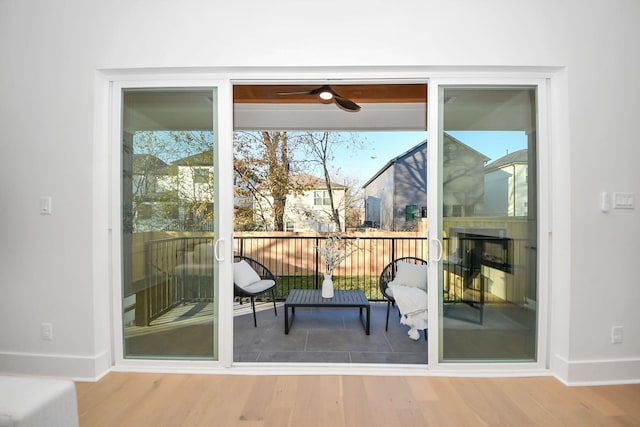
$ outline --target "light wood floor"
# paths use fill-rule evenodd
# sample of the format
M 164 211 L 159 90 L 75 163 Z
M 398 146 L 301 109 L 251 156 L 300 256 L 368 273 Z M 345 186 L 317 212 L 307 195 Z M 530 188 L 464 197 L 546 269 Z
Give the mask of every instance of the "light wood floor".
M 362 376 L 272 376 L 111 373 L 96 383 L 77 383 L 80 427 L 101 426 L 275 426 L 314 427 L 403 426 L 640 426 L 640 385 L 584 387 L 566 387 L 552 377 L 524 378 L 461 378 Z

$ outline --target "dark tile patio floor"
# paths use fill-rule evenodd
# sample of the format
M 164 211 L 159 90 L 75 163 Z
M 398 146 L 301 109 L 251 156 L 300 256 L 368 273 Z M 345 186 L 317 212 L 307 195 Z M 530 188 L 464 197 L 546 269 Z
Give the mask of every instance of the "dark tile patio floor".
M 359 310 L 355 308 L 298 308 L 288 336 L 284 334 L 284 303 L 278 304 L 278 317 L 274 315 L 272 303 L 257 303 L 258 327 L 254 327 L 250 304 L 234 304 L 234 362 L 328 363 L 427 364 L 427 346 L 423 333 L 417 342 L 407 336 L 408 327 L 400 324 L 397 309 L 393 307 L 389 322 L 389 330 L 385 333 L 386 304 L 371 303 L 371 334 L 367 336 L 361 323 Z M 526 360 L 535 356 L 536 328 L 536 311 L 510 304 L 490 304 L 485 306 L 481 318 L 477 309 L 464 305 L 450 305 L 445 308 L 443 343 L 448 358 L 455 360 L 495 359 L 500 360 Z M 125 330 L 126 355 L 133 357 L 202 357 L 209 360 L 214 344 L 213 303 L 193 303 L 179 306 L 153 321 L 150 326 L 128 326 Z
M 284 332 L 284 304 L 279 302 L 276 318 L 272 303 L 257 303 L 257 327 L 254 326 L 249 303 L 235 306 L 236 312 L 234 319 L 234 362 L 270 362 L 337 363 L 427 364 L 427 343 L 421 330 L 419 341 L 412 340 L 407 336 L 408 327 L 399 323 L 398 310 L 392 307 L 389 322 L 389 329 L 385 332 L 386 304 L 371 303 L 371 326 L 370 335 L 366 335 L 359 316 L 359 310 L 355 308 L 297 308 L 288 336 Z

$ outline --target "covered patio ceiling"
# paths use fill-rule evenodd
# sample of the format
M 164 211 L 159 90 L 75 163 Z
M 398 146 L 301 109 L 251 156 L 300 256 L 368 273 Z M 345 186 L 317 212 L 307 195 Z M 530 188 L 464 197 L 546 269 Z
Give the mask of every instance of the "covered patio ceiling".
M 387 103 L 418 103 L 425 104 L 427 100 L 427 84 L 331 84 L 332 88 L 341 95 L 358 103 L 370 104 Z M 239 104 L 316 104 L 320 101 L 316 95 L 307 94 L 291 95 L 281 95 L 285 93 L 310 91 L 317 88 L 323 84 L 287 85 L 264 85 L 234 85 L 234 103 Z M 330 100 L 325 104 L 332 104 Z
M 351 112 L 341 109 L 331 100 L 325 101 L 312 94 L 294 94 L 284 95 L 284 93 L 309 91 L 317 88 L 326 83 L 296 85 L 288 84 L 238 84 L 234 86 L 234 129 L 239 130 L 345 130 L 349 131 L 364 130 L 426 130 L 427 84 L 331 84 L 332 89 L 342 97 L 350 100 L 361 106 L 361 111 Z

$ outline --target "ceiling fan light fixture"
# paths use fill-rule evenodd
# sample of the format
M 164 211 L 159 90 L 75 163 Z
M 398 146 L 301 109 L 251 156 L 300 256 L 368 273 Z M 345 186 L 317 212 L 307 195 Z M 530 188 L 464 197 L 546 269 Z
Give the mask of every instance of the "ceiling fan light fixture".
M 334 96 L 332 92 L 326 89 L 319 93 L 319 97 L 324 100 L 329 100 L 333 99 L 333 95 Z

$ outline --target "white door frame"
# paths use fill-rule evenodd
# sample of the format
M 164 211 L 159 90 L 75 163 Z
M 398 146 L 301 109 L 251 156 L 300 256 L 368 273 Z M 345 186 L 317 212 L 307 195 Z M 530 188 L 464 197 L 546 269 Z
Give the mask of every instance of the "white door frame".
M 231 367 L 232 360 L 229 352 L 220 349 L 233 347 L 232 329 L 220 327 L 220 321 L 217 328 L 219 353 L 217 361 L 191 360 L 154 360 L 123 357 L 122 257 L 122 194 L 121 187 L 122 163 L 121 159 L 122 111 L 122 90 L 128 88 L 186 88 L 193 87 L 214 89 L 218 97 L 213 102 L 215 140 L 217 140 L 214 156 L 216 163 L 214 167 L 217 210 L 217 230 L 222 230 L 219 236 L 215 236 L 217 252 L 220 259 L 214 272 L 217 276 L 218 283 L 230 283 L 234 280 L 232 276 L 233 210 L 219 208 L 223 206 L 233 206 L 232 191 L 219 191 L 233 187 L 233 153 L 231 141 L 233 132 L 232 111 L 228 106 L 233 104 L 232 91 L 229 79 L 211 78 L 192 78 L 188 75 L 178 75 L 173 78 L 166 76 L 154 76 L 125 74 L 121 79 L 118 75 L 110 76 L 111 115 L 110 126 L 110 232 L 112 311 L 112 358 L 115 370 L 137 371 L 151 369 L 196 371 Z M 218 319 L 233 319 L 233 290 L 231 286 L 218 286 Z M 229 301 L 221 305 L 219 301 Z
M 525 372 L 544 372 L 548 367 L 548 306 L 549 284 L 548 280 L 550 267 L 549 248 L 550 219 L 548 210 L 550 194 L 549 162 L 548 89 L 550 76 L 524 76 L 515 74 L 508 77 L 490 77 L 472 74 L 464 77 L 437 76 L 430 79 L 428 91 L 429 95 L 428 120 L 429 135 L 428 154 L 428 200 L 429 212 L 438 212 L 433 218 L 429 217 L 429 235 L 430 249 L 428 293 L 439 298 L 429 298 L 429 325 L 439 325 L 441 318 L 442 294 L 439 289 L 439 280 L 442 275 L 442 267 L 438 259 L 441 255 L 443 222 L 440 186 L 442 179 L 441 156 L 440 152 L 443 121 L 441 108 L 444 100 L 440 99 L 440 88 L 444 86 L 536 86 L 537 102 L 537 174 L 537 245 L 538 295 L 536 335 L 536 362 L 455 362 L 441 363 L 442 343 L 439 327 L 430 327 L 428 331 L 430 343 L 438 343 L 430 346 L 428 351 L 429 369 L 434 372 L 459 373 L 471 374 Z
M 110 258 L 111 316 L 110 332 L 113 370 L 145 371 L 152 370 L 189 372 L 306 373 L 356 374 L 387 373 L 398 375 L 462 374 L 469 375 L 548 375 L 548 305 L 550 266 L 548 258 L 542 255 L 550 253 L 548 235 L 550 231 L 548 204 L 550 199 L 548 102 L 547 85 L 555 70 L 501 69 L 489 70 L 485 67 L 458 69 L 419 67 L 351 67 L 323 68 L 313 69 L 305 68 L 214 70 L 155 70 L 151 72 L 114 71 L 102 72 L 97 86 L 110 95 L 105 97 L 108 127 L 105 122 L 97 119 L 96 132 L 106 127 L 110 137 L 103 139 L 97 138 L 97 151 L 109 151 L 108 177 L 101 177 L 104 181 L 94 184 L 94 189 L 108 201 L 110 216 L 107 227 L 108 239 L 102 238 L 104 230 L 98 226 L 94 229 L 97 245 L 108 245 L 108 250 L 101 246 L 95 249 Z M 233 286 L 219 286 L 219 360 L 214 362 L 124 359 L 122 355 L 121 240 L 120 140 L 121 92 L 124 87 L 218 87 L 218 173 L 219 190 L 217 195 L 220 206 L 228 206 L 227 210 L 220 210 L 219 227 L 223 241 L 220 250 L 224 261 L 219 263 L 219 283 L 232 283 L 233 210 L 232 183 L 233 100 L 232 91 L 233 83 L 288 82 L 303 82 L 333 79 L 351 83 L 428 83 L 428 126 L 430 139 L 439 133 L 439 119 L 437 89 L 440 84 L 530 84 L 538 87 L 538 268 L 538 289 L 539 293 L 537 363 L 499 363 L 465 364 L 439 363 L 439 345 L 428 345 L 429 365 L 361 365 L 284 363 L 272 365 L 233 363 Z M 438 159 L 438 143 L 429 145 L 429 206 L 439 206 L 437 189 L 433 191 L 439 169 L 431 165 Z M 429 302 L 429 324 L 438 325 L 438 298 L 431 298 Z M 429 295 L 437 295 L 438 268 L 430 268 Z M 430 327 L 429 343 L 439 343 L 438 327 Z M 430 244 L 434 243 L 441 226 L 429 226 Z M 431 245 L 430 252 L 438 250 Z M 430 265 L 438 264 L 432 259 Z

